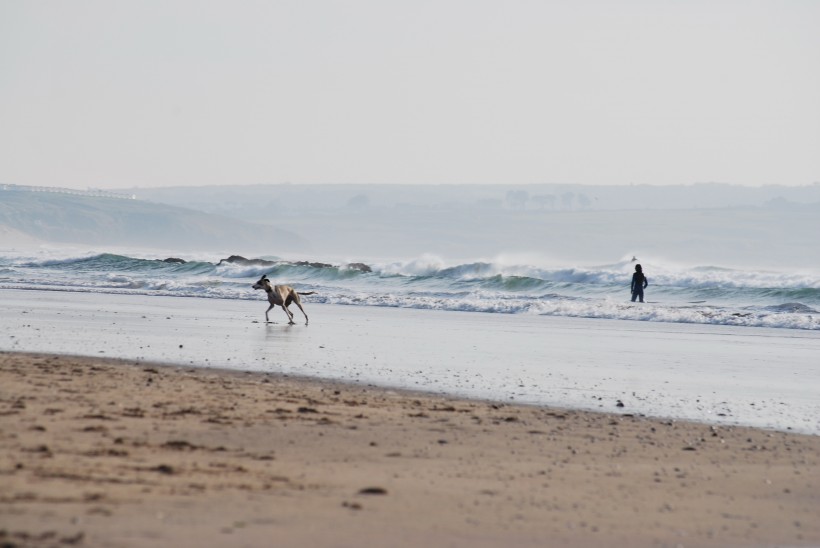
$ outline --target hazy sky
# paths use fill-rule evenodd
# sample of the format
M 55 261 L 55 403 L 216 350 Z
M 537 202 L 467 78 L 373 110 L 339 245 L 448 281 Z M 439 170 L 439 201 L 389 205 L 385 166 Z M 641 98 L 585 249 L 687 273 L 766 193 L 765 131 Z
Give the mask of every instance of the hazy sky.
M 745 184 L 810 184 L 820 179 L 820 0 L 652 0 L 582 0 L 232 1 L 0 0 L 0 182 L 82 188 L 247 183 L 501 183 L 670 184 L 715 181 Z

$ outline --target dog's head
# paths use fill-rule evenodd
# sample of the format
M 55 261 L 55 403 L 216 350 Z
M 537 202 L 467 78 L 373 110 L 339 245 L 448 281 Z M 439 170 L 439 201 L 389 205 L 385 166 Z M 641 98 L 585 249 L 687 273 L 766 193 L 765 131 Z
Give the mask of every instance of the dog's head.
M 266 276 L 267 275 L 263 275 L 256 283 L 252 285 L 253 289 L 265 289 L 269 287 L 270 283 Z

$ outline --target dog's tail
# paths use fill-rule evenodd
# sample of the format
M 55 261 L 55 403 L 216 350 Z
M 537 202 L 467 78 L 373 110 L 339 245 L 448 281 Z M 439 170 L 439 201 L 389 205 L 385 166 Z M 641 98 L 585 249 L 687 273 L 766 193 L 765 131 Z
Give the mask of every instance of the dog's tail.
M 317 293 L 314 291 L 310 291 L 312 292 L 297 292 L 300 296 L 307 295 L 312 295 Z

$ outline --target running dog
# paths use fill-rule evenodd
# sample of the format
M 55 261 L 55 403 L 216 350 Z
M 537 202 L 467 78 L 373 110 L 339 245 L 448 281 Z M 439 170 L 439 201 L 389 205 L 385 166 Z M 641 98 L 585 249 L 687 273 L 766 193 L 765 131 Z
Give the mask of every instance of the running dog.
M 268 312 L 276 306 L 281 306 L 288 317 L 290 326 L 294 324 L 293 317 L 293 313 L 289 311 L 288 307 L 291 303 L 295 303 L 299 307 L 306 319 L 306 326 L 308 323 L 308 317 L 303 308 L 300 301 L 300 295 L 311 295 L 316 292 L 299 293 L 291 287 L 286 285 L 278 285 L 272 286 L 269 279 L 264 274 L 256 283 L 252 285 L 253 289 L 265 289 L 270 306 L 265 313 L 267 323 L 270 323 Z

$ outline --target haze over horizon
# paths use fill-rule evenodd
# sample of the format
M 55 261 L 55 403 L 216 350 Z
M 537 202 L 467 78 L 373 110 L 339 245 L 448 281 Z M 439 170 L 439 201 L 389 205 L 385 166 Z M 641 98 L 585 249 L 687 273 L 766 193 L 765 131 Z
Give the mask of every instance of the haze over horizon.
M 353 2 L 105 2 L 100 0 L 25 2 L 0 1 L 0 182 L 84 189 L 279 183 L 518 184 L 673 185 L 715 182 L 745 185 L 810 185 L 820 181 L 820 32 L 820 3 L 805 0 L 663 3 L 635 0 L 620 2 L 504 2 L 454 0 L 409 3 Z

